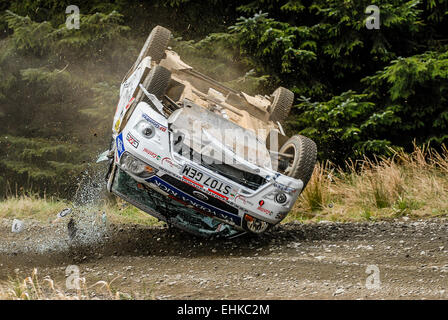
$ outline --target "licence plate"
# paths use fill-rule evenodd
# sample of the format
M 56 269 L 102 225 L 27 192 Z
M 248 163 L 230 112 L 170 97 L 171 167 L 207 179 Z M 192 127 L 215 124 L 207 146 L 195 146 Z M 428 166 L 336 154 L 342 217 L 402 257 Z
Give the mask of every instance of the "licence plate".
M 187 165 L 182 168 L 181 174 L 184 181 L 197 188 L 205 190 L 209 192 L 216 197 L 227 200 L 234 195 L 232 191 L 232 187 L 212 177 L 207 174 L 202 172 L 195 168 L 194 168 Z

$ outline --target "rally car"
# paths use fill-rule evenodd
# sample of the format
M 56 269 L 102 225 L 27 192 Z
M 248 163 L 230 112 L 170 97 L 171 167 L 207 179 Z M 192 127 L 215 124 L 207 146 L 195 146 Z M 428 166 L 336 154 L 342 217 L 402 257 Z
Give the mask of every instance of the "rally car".
M 108 157 L 110 164 L 106 178 L 108 191 L 170 225 L 201 236 L 233 236 L 248 232 L 261 233 L 284 219 L 309 181 L 316 161 L 316 145 L 311 139 L 298 135 L 287 138 L 280 122 L 288 116 L 294 99 L 294 93 L 280 86 L 271 96 L 252 96 L 226 86 L 195 70 L 180 59 L 179 55 L 168 47 L 172 32 L 158 25 L 150 33 L 135 63 L 123 80 L 120 90 L 120 97 L 113 121 L 111 147 L 103 156 Z

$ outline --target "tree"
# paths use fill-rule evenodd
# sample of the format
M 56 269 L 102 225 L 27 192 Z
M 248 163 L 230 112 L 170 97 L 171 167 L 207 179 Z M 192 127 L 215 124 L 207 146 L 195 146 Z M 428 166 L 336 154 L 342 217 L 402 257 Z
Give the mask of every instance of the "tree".
M 79 30 L 68 30 L 64 24 L 54 28 L 49 22 L 38 22 L 8 11 L 2 16 L 12 34 L 0 42 L 0 71 L 5 80 L 0 85 L 0 118 L 3 124 L 0 129 L 0 146 L 4 152 L 0 156 L 0 170 L 3 182 L 15 183 L 26 189 L 33 186 L 43 192 L 56 192 L 62 196 L 68 196 L 76 186 L 76 178 L 88 168 L 96 153 L 108 144 L 110 124 L 118 95 L 119 78 L 132 61 L 127 50 L 117 50 L 117 44 L 124 40 L 124 35 L 130 29 L 120 24 L 122 16 L 115 12 L 107 14 L 98 13 L 80 16 L 83 27 Z M 3 184 L 0 194 L 6 192 Z

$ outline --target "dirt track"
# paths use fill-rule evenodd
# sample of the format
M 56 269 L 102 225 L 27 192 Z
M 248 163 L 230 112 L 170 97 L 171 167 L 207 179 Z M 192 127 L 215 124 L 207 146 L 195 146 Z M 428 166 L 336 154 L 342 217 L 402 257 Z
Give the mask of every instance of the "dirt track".
M 48 275 L 63 289 L 65 284 L 65 270 L 68 265 L 78 265 L 88 284 L 92 284 L 99 280 L 114 281 L 113 286 L 118 290 L 136 295 L 140 298 L 171 299 L 388 299 L 448 299 L 448 222 L 446 218 L 437 220 L 388 222 L 357 224 L 322 223 L 309 225 L 295 224 L 282 225 L 261 237 L 245 236 L 231 240 L 216 240 L 206 241 L 175 230 L 137 226 L 107 226 L 107 230 L 93 227 L 87 230 L 83 236 L 70 240 L 67 231 L 67 219 L 54 224 L 26 223 L 25 230 L 20 233 L 11 233 L 11 220 L 0 221 L 0 282 L 17 273 L 22 277 L 30 275 L 33 268 L 37 267 L 41 277 Z M 366 268 L 370 265 L 378 266 L 381 284 L 379 289 L 366 289 Z

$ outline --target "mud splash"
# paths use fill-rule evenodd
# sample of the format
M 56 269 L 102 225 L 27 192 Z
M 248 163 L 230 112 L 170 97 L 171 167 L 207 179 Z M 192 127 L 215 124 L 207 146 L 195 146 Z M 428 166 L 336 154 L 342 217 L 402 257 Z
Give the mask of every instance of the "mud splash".
M 15 234 L 4 232 L 11 228 L 12 222 L 6 219 L 1 222 L 0 227 L 6 235 L 6 239 L 0 243 L 0 254 L 14 255 L 23 254 L 33 254 L 42 255 L 58 253 L 65 253 L 87 247 L 95 247 L 100 245 L 108 239 L 108 228 L 107 213 L 98 211 L 98 205 L 104 198 L 105 182 L 104 182 L 102 170 L 97 169 L 84 172 L 80 178 L 78 190 L 74 196 L 73 202 L 73 206 L 70 213 L 64 216 L 59 216 L 55 213 L 54 219 L 43 224 L 33 220 L 29 220 L 23 221 L 23 226 L 20 233 Z

